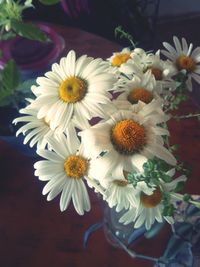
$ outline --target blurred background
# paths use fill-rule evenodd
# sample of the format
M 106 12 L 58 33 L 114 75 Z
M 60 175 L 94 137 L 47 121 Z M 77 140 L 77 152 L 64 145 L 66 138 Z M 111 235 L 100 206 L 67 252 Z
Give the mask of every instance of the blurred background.
M 47 22 L 67 26 L 72 26 L 101 36 L 113 41 L 117 42 L 123 46 L 129 45 L 128 41 L 115 36 L 115 28 L 120 25 L 124 30 L 132 35 L 135 42 L 139 44 L 139 46 L 148 49 L 155 49 L 160 47 L 163 41 L 171 41 L 173 35 L 182 36 L 197 45 L 199 44 L 200 40 L 198 25 L 200 25 L 200 1 L 194 0 L 136 0 L 64 0 L 52 6 L 44 6 L 37 0 L 32 3 L 34 3 L 35 9 L 29 9 L 25 11 L 24 18 L 28 20 L 33 20 Z

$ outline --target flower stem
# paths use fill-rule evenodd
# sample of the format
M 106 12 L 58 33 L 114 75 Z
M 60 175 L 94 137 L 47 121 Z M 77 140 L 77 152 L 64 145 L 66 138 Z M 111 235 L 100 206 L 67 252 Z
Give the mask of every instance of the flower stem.
M 177 120 L 182 119 L 186 119 L 196 117 L 200 117 L 200 113 L 196 114 L 190 114 L 178 116 L 173 116 L 170 118 L 179 119 Z

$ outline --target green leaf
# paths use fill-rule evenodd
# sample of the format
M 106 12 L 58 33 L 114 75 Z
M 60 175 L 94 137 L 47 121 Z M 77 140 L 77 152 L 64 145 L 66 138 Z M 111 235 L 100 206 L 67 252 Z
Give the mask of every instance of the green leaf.
M 170 205 L 167 205 L 164 207 L 162 215 L 165 216 L 173 216 L 174 210 L 174 206 L 172 204 L 168 204 Z
M 160 177 L 163 181 L 167 183 L 171 182 L 172 178 L 168 175 L 164 173 L 162 173 L 162 175 Z
M 38 1 L 45 5 L 53 5 L 58 3 L 59 2 L 61 1 L 59 0 L 40 0 Z
M 5 66 L 2 73 L 2 80 L 3 88 L 8 91 L 15 89 L 18 86 L 20 79 L 19 71 L 16 64 L 14 60 L 10 59 L 8 62 Z
M 148 172 L 154 169 L 154 165 L 153 161 L 149 160 L 143 164 L 143 168 L 145 172 L 146 170 Z
M 20 80 L 20 77 L 18 69 L 16 64 L 14 60 L 10 60 L 5 66 L 2 72 L 2 85 L 0 91 L 0 103 L 3 105 L 7 105 L 5 104 L 11 101 L 8 99 L 7 98 L 11 96 L 13 93 L 13 92 L 18 85 Z
M 20 92 L 25 94 L 30 93 L 31 96 L 32 94 L 32 93 L 30 89 L 31 89 L 31 86 L 36 84 L 36 79 L 30 79 L 25 81 L 21 83 L 20 83 L 16 89 L 17 92 Z
M 179 181 L 181 182 L 178 182 L 175 189 L 174 188 L 174 192 L 179 192 L 184 188 L 185 182 L 183 181 Z
M 18 21 L 13 19 L 11 21 L 11 26 L 12 30 L 18 34 L 19 35 L 28 39 L 35 40 L 39 41 L 44 42 L 48 41 L 49 39 L 46 34 L 37 27 L 32 24 L 23 23 L 22 21 Z
M 191 199 L 191 196 L 188 194 L 184 194 L 183 199 L 186 203 L 187 202 Z

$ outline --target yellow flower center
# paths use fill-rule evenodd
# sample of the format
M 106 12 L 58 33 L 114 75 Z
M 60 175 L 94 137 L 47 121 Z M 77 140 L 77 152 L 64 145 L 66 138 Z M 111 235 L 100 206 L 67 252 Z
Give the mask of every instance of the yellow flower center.
M 118 54 L 113 57 L 111 64 L 114 66 L 118 67 L 122 64 L 127 62 L 131 57 L 129 53 L 120 53 L 122 54 Z
M 139 100 L 142 101 L 147 104 L 151 102 L 153 98 L 153 94 L 149 91 L 147 89 L 140 87 L 142 88 L 135 88 L 131 90 L 127 98 L 128 100 L 131 104 L 135 104 L 138 103 Z
M 118 186 L 123 187 L 127 186 L 128 182 L 129 181 L 123 180 L 115 180 L 112 182 Z
M 59 87 L 59 95 L 61 99 L 65 102 L 70 103 L 74 103 L 83 99 L 85 95 L 87 90 L 87 86 L 86 82 L 82 79 L 78 77 L 73 76 L 68 78 L 61 83 Z
M 159 188 L 156 188 L 156 191 L 155 189 L 152 195 L 146 195 L 146 194 L 142 192 L 140 196 L 141 203 L 142 203 L 145 208 L 153 208 L 157 206 L 161 201 L 162 200 L 162 196 L 161 192 Z
M 136 122 L 132 120 L 123 120 L 119 122 L 112 128 L 111 133 L 111 141 L 118 152 L 122 154 L 126 154 L 130 155 L 133 154 L 142 148 L 145 144 L 145 131 L 143 127 Z
M 88 163 L 83 157 L 74 155 L 72 155 L 67 158 L 66 159 L 64 163 L 64 169 L 68 177 L 76 179 L 79 179 L 85 175 L 87 171 L 88 167 Z
M 183 70 L 184 69 L 188 71 L 189 72 L 195 71 L 194 70 L 196 66 L 196 63 L 195 62 L 191 57 L 183 55 L 182 55 L 178 57 L 176 61 L 177 68 L 180 70 Z
M 149 70 L 150 68 L 151 72 L 154 76 L 156 80 L 162 80 L 162 70 L 158 68 L 150 67 Z

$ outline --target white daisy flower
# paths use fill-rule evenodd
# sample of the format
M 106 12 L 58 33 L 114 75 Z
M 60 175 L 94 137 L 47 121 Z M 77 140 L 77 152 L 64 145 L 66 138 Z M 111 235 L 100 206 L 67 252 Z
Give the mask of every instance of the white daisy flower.
M 67 140 L 63 134 L 61 138 L 60 136 L 60 141 L 50 138 L 48 140 L 53 150 L 54 151 L 43 150 L 39 150 L 36 152 L 46 160 L 37 161 L 34 165 L 35 169 L 35 175 L 42 181 L 49 181 L 42 190 L 43 195 L 47 195 L 47 200 L 49 201 L 55 198 L 59 194 L 61 193 L 60 202 L 60 210 L 62 211 L 66 210 L 71 200 L 72 200 L 74 207 L 76 211 L 79 215 L 83 215 L 85 211 L 90 211 L 90 202 L 87 190 L 84 182 L 84 178 L 89 174 L 90 170 L 90 164 L 89 160 L 85 156 L 81 147 L 80 148 L 80 143 L 73 128 L 69 127 Z
M 169 183 L 165 183 L 160 179 L 160 187 L 154 185 L 154 187 L 149 189 L 153 191 L 149 192 L 144 190 L 148 186 L 143 184 L 143 187 L 140 186 L 141 181 L 136 187 L 135 190 L 136 191 L 135 196 L 137 203 L 137 208 L 133 207 L 122 216 L 119 221 L 124 224 L 134 223 L 134 227 L 137 228 L 142 227 L 143 223 L 148 231 L 154 223 L 156 221 L 160 223 L 164 220 L 171 224 L 174 222 L 173 217 L 169 216 L 164 216 L 162 215 L 164 208 L 162 191 L 166 192 L 170 192 L 174 190 L 179 182 L 186 182 L 186 176 L 181 176 Z M 174 176 L 175 170 L 173 169 L 166 173 L 170 176 Z M 173 204 L 173 197 L 172 200 Z
M 183 37 L 180 42 L 179 39 L 175 36 L 174 35 L 173 39 L 175 47 L 166 42 L 163 43 L 163 46 L 167 49 L 165 50 L 161 50 L 162 54 L 164 55 L 171 60 L 176 68 L 177 72 L 182 71 L 187 74 L 188 78 L 187 82 L 188 88 L 191 92 L 192 88 L 192 86 L 191 79 L 192 78 L 198 83 L 200 83 L 200 47 L 198 47 L 193 50 L 193 44 L 191 43 L 188 45 L 187 41 Z
M 25 115 L 17 118 L 13 120 L 13 124 L 23 123 L 27 123 L 21 127 L 17 130 L 16 135 L 17 136 L 22 133 L 22 134 L 27 136 L 24 139 L 23 143 L 26 144 L 29 142 L 30 147 L 32 147 L 37 144 L 37 148 L 45 148 L 48 144 L 47 137 L 55 137 L 56 139 L 56 133 L 50 128 L 49 123 L 45 118 L 39 119 L 37 117 L 38 110 L 31 107 L 31 105 L 26 106 L 28 107 L 22 109 L 18 112 Z
M 158 50 L 155 55 L 152 53 L 148 55 L 147 70 L 150 70 L 152 74 L 155 78 L 158 81 L 162 81 L 167 79 L 172 76 L 176 73 L 176 71 L 171 61 L 165 61 L 160 59 L 160 50 Z
M 130 102 L 132 104 L 136 104 L 140 101 L 141 101 L 147 104 L 151 102 L 153 99 L 158 98 L 156 83 L 155 78 L 152 76 L 150 71 L 148 71 L 141 77 L 134 76 L 132 80 L 128 80 L 125 84 L 119 87 L 119 90 L 124 92 L 118 96 L 116 100 L 126 101 Z
M 110 67 L 109 69 L 111 72 L 118 73 L 119 71 L 120 66 L 125 65 L 126 65 L 128 61 L 132 58 L 132 51 L 128 48 L 124 48 L 119 52 L 114 52 L 112 56 L 109 58 L 107 58 L 107 62 L 109 63 Z
M 144 51 L 144 50 L 139 48 L 135 48 L 132 52 L 131 54 L 131 58 L 126 64 L 122 64 L 119 68 L 119 71 L 129 78 L 130 79 L 135 75 L 142 77 L 147 68 L 149 59 L 149 54 Z
M 112 87 L 115 80 L 114 75 L 105 71 L 105 67 L 101 63 L 102 59 L 94 59 L 85 55 L 82 56 L 76 60 L 76 56 L 74 51 L 70 51 L 66 57 L 64 57 L 60 60 L 60 64 L 54 63 L 52 66 L 52 71 L 47 72 L 44 77 L 39 77 L 36 81 L 39 85 L 37 89 L 40 93 L 36 99 L 32 104 L 32 106 L 38 109 L 38 119 L 46 118 L 49 121 L 51 129 L 54 130 L 58 127 L 64 132 L 73 116 L 80 125 L 87 124 L 88 120 L 95 116 L 103 117 L 104 113 L 102 108 L 102 104 L 110 104 L 110 95 L 107 91 Z
M 136 205 L 135 194 L 135 190 L 131 184 L 128 184 L 128 181 L 123 177 L 122 176 L 120 180 L 112 177 L 106 177 L 106 179 L 102 179 L 101 182 L 102 186 L 105 188 L 104 195 L 104 199 L 108 204 L 110 208 L 116 207 L 115 208 L 117 212 L 119 212 L 124 209 L 129 209 L 131 205 L 132 207 Z
M 106 176 L 111 175 L 117 179 L 121 179 L 124 170 L 130 172 L 134 170 L 138 171 L 142 170 L 142 166 L 149 158 L 153 158 L 155 156 L 162 159 L 172 165 L 176 165 L 176 160 L 172 154 L 164 147 L 163 142 L 162 135 L 169 135 L 169 131 L 156 125 L 166 121 L 166 117 L 164 114 L 160 114 L 160 106 L 158 101 L 152 101 L 151 103 L 146 105 L 137 113 L 132 112 L 131 110 L 121 110 L 112 114 L 110 119 L 81 132 L 80 133 L 84 147 L 90 157 L 94 159 L 93 166 L 93 177 L 97 179 L 101 179 Z M 103 151 L 107 152 L 103 156 L 99 156 Z

